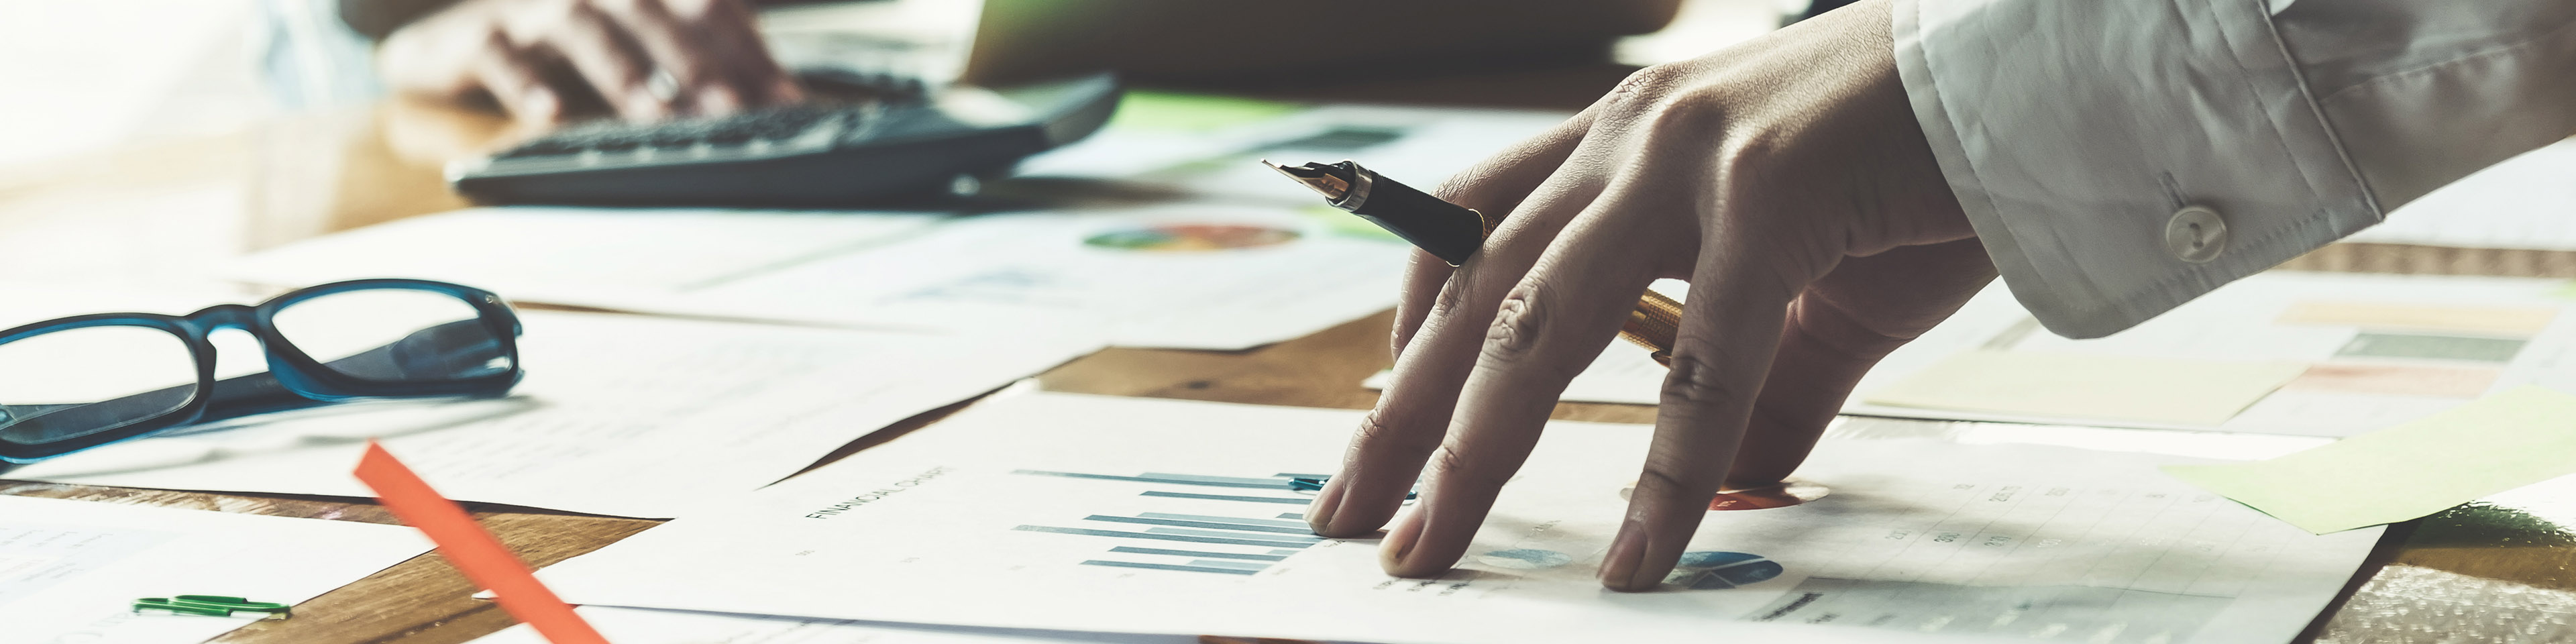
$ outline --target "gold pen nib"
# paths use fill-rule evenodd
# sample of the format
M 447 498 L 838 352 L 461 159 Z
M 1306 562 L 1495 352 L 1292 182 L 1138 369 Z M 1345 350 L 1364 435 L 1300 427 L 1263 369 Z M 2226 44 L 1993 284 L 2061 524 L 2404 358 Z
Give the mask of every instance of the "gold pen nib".
M 1261 163 L 1309 187 L 1325 197 L 1329 201 L 1339 201 L 1350 193 L 1350 181 L 1333 173 L 1330 166 L 1310 162 L 1302 166 L 1292 167 L 1284 167 L 1263 158 Z

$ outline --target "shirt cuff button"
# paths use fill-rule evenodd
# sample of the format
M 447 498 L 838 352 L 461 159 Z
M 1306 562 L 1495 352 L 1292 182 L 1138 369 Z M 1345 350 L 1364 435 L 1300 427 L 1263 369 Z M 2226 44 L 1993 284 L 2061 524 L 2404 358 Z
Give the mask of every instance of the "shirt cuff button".
M 2165 232 L 2165 244 L 2168 251 L 2179 260 L 2195 264 L 2206 263 L 2218 257 L 2224 249 L 2227 241 L 2227 226 L 2215 210 L 2200 206 L 2188 206 L 2174 213 L 2169 220 Z

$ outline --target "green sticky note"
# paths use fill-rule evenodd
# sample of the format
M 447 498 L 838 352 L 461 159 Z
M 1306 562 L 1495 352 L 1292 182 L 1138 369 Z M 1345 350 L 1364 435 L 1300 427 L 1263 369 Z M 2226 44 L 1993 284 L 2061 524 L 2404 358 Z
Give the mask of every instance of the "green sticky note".
M 2420 518 L 2472 500 L 2576 472 L 2576 396 L 2536 386 L 2525 386 L 2404 424 L 2270 460 L 2251 463 L 2165 466 L 2165 472 L 2318 534 Z
M 1140 91 L 1127 93 L 1107 127 L 1122 129 L 1194 132 L 1210 131 L 1278 118 L 1305 109 L 1301 104 L 1214 95 Z
M 1970 351 L 1958 354 L 1865 397 L 1864 402 L 1881 405 L 2072 418 L 2112 419 L 2213 426 L 2222 423 L 2303 373 L 2305 363 L 2272 361 L 2229 361 L 2033 352 Z

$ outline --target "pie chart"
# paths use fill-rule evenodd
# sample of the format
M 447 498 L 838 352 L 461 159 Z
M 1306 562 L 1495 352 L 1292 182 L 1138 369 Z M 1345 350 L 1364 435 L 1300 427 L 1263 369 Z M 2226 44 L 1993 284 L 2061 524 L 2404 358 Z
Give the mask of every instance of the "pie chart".
M 1823 486 L 1803 481 L 1790 480 L 1776 484 L 1754 488 L 1720 490 L 1712 499 L 1709 509 L 1715 511 L 1766 509 L 1793 506 L 1827 496 L 1828 490 Z
M 1104 232 L 1085 239 L 1085 244 L 1098 248 L 1145 252 L 1198 252 L 1235 250 L 1282 244 L 1300 238 L 1298 231 L 1264 226 L 1225 224 L 1163 224 Z
M 1786 571 L 1780 564 L 1750 553 L 1717 551 L 1693 551 L 1683 553 L 1673 574 L 1666 579 L 1667 583 L 1681 584 L 1695 590 L 1731 589 L 1777 578 Z
M 1572 558 L 1568 555 L 1559 551 L 1540 549 L 1512 549 L 1488 552 L 1478 556 L 1477 560 L 1482 563 L 1499 568 L 1519 570 L 1532 570 L 1557 567 L 1571 562 Z
M 1722 489 L 1713 495 L 1709 508 L 1712 511 L 1754 510 L 1789 507 L 1823 498 L 1830 492 L 1825 486 L 1802 480 L 1793 479 L 1765 486 L 1734 489 Z M 1623 487 L 1618 491 L 1619 499 L 1629 500 L 1635 489 L 1632 485 Z

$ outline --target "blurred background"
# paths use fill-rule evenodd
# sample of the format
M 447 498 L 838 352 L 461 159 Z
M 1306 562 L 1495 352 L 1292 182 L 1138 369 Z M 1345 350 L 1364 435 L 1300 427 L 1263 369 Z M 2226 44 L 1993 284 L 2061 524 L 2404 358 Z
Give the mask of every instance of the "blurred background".
M 0 103 L 0 133 L 13 143 L 0 147 L 0 167 L 23 166 L 122 144 L 237 132 L 267 115 L 359 105 L 383 95 L 368 57 L 369 41 L 345 26 L 336 0 L 96 0 L 70 3 L 39 0 L 0 0 L 0 85 L 25 99 Z M 913 70 L 929 78 L 952 78 L 962 74 L 982 3 L 971 0 L 862 0 L 796 3 L 764 9 L 763 26 L 784 59 L 847 55 L 850 45 L 913 52 L 912 62 L 948 62 Z M 1617 38 L 1612 59 L 1639 66 L 1686 58 L 1763 33 L 1806 9 L 1807 0 L 1672 0 L 1677 9 L 1668 25 L 1648 34 Z M 1167 65 L 1208 61 L 1165 61 L 1143 48 L 1106 62 Z M 1239 70 L 1221 63 L 1202 67 L 1194 81 Z M 1468 48 L 1455 53 L 1482 57 L 1497 51 Z M 1165 80 L 1193 75 L 1151 68 Z M 1166 46 L 1187 49 L 1199 44 L 1178 40 Z M 1545 62 L 1542 57 L 1524 57 L 1519 63 Z M 1183 23 L 1204 16 L 1176 16 Z
M 426 105 L 389 96 L 372 56 L 373 41 L 349 27 L 343 6 L 421 4 L 359 0 L 0 0 L 0 85 L 11 98 L 0 105 L 0 228 L 13 250 L 0 256 L 0 279 L 91 281 L 194 274 L 205 262 L 335 230 L 466 205 L 437 180 L 439 164 L 493 149 L 509 140 L 489 107 Z M 1577 109 L 1637 66 L 1682 59 L 1762 34 L 1808 11 L 1807 0 L 1630 0 L 1577 10 L 1456 12 L 1443 5 L 1354 20 L 1339 15 L 1368 3 L 1291 5 L 1120 0 L 1085 1 L 863 0 L 764 5 L 758 20 L 774 54 L 789 67 L 821 61 L 940 81 L 1006 82 L 1104 68 L 1119 70 L 1132 86 L 1299 99 Z

